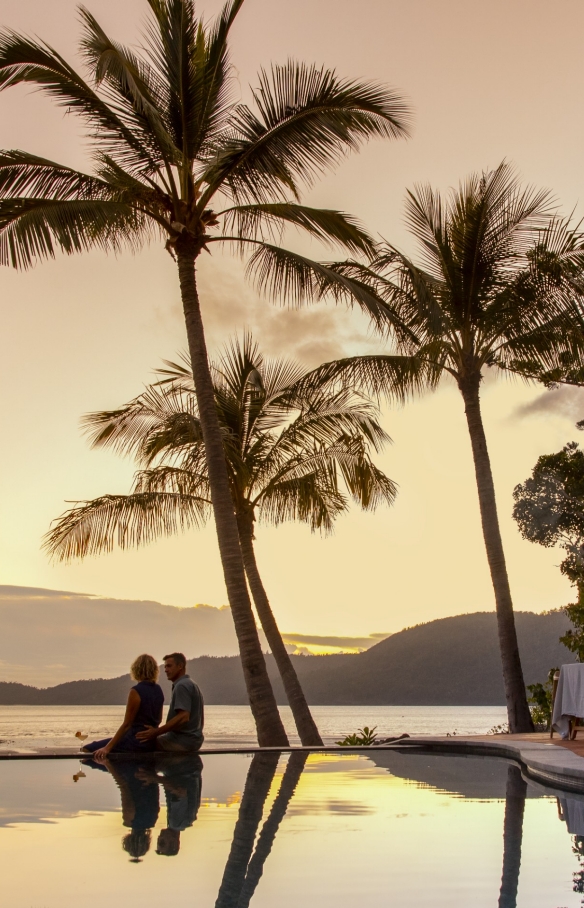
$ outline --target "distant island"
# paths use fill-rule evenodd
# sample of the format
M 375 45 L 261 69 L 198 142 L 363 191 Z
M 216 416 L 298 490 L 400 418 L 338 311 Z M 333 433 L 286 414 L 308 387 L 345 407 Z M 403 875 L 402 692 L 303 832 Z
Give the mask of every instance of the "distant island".
M 395 633 L 363 653 L 320 656 L 292 656 L 310 705 L 501 705 L 505 702 L 495 616 L 494 612 L 479 612 L 436 620 Z M 0 705 L 124 705 L 131 682 L 129 674 L 117 678 L 73 681 L 46 688 L 38 688 L 18 683 L 0 682 Z M 563 611 L 544 613 L 516 612 L 516 623 L 526 684 L 544 681 L 550 668 L 575 661 L 575 657 L 557 640 L 570 625 Z M 200 656 L 189 661 L 188 670 L 201 686 L 208 704 L 234 705 L 247 703 L 240 657 Z M 286 700 L 272 657 L 268 655 L 267 662 L 278 703 L 285 704 Z M 168 684 L 163 678 L 163 686 L 168 697 Z

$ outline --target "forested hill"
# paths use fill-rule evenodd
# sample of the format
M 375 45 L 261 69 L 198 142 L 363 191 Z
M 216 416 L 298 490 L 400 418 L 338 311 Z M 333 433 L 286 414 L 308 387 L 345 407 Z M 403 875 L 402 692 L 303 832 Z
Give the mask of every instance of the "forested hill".
M 495 613 L 473 613 L 434 621 L 396 633 L 365 652 L 357 655 L 311 656 L 292 656 L 308 699 L 311 704 L 466 705 L 504 705 L 504 698 Z M 576 660 L 557 639 L 570 626 L 565 615 L 559 611 L 543 615 L 519 611 L 515 616 L 526 684 L 545 680 L 549 668 Z M 127 674 L 119 678 L 77 681 L 43 689 L 18 684 L 0 683 L 0 704 L 59 705 L 123 704 L 132 682 Z M 247 703 L 241 666 L 238 657 L 203 657 L 189 660 L 188 671 L 201 687 L 207 704 L 242 704 Z M 268 665 L 279 703 L 286 702 L 273 660 L 268 656 Z M 168 695 L 168 683 L 163 679 L 162 683 Z

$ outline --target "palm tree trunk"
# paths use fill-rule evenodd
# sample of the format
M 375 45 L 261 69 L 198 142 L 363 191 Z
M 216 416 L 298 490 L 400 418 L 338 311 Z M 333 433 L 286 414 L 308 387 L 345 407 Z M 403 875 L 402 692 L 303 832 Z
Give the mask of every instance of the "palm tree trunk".
M 216 902 L 214 908 L 236 908 L 242 890 L 264 807 L 277 767 L 279 756 L 277 752 L 254 753 L 247 776 L 238 816 L 234 831 L 232 843 Z
M 469 380 L 459 380 L 459 386 L 464 399 L 466 416 L 473 454 L 483 533 L 496 603 L 497 622 L 510 732 L 515 733 L 530 732 L 534 730 L 527 702 L 525 686 L 518 646 L 512 601 L 499 525 L 493 479 L 481 412 L 479 391 L 480 375 L 473 375 Z
M 248 908 L 263 873 L 265 862 L 271 851 L 279 827 L 286 813 L 303 771 L 309 753 L 296 752 L 291 754 L 277 795 L 273 803 L 270 813 L 263 826 L 259 836 L 255 850 L 249 862 L 245 878 L 237 904 L 237 908 Z
M 247 587 L 235 514 L 232 501 L 224 455 L 221 432 L 216 410 L 195 276 L 196 249 L 194 243 L 185 242 L 177 244 L 178 270 L 196 395 L 205 450 L 217 536 L 228 597 L 237 636 L 250 707 L 256 723 L 259 746 L 288 746 L 288 741 L 279 713 L 261 648 Z
M 323 743 L 311 713 L 295 670 L 280 633 L 258 570 L 253 543 L 253 522 L 248 514 L 238 514 L 238 523 L 243 560 L 249 584 L 261 624 L 282 679 L 284 688 L 302 744 L 306 746 L 322 746 Z
M 518 767 L 509 765 L 507 779 L 504 826 L 504 847 L 503 866 L 499 900 L 498 904 L 499 908 L 516 908 L 522 845 L 524 812 L 527 786 Z

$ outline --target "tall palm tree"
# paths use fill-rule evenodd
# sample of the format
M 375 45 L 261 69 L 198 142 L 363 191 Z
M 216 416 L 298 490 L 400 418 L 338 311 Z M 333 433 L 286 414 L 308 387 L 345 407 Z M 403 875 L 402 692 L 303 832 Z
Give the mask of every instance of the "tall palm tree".
M 290 755 L 276 795 L 258 836 L 258 831 L 269 792 L 274 779 L 280 754 L 255 754 L 248 772 L 230 852 L 225 868 L 215 908 L 248 908 L 264 871 L 265 863 L 270 854 L 279 828 L 284 818 L 302 775 L 308 756 L 307 752 L 295 752 Z
M 23 83 L 35 85 L 83 121 L 93 150 L 93 173 L 87 174 L 21 150 L 0 152 L 0 263 L 24 268 L 59 251 L 70 254 L 94 248 L 117 249 L 126 244 L 135 249 L 153 235 L 163 240 L 176 261 L 206 455 L 216 529 L 225 581 L 240 648 L 246 685 L 261 745 L 282 745 L 287 741 L 268 678 L 249 599 L 216 412 L 194 266 L 200 253 L 218 243 L 253 252 L 249 264 L 261 284 L 271 277 L 283 284 L 290 270 L 301 274 L 317 296 L 347 294 L 348 282 L 339 275 L 269 241 L 290 223 L 314 236 L 363 253 L 372 242 L 354 220 L 340 212 L 313 209 L 299 204 L 300 188 L 370 136 L 396 138 L 406 134 L 408 112 L 405 104 L 394 92 L 375 84 L 341 80 L 333 71 L 292 62 L 259 73 L 259 88 L 253 92 L 254 108 L 236 101 L 237 82 L 231 76 L 228 55 L 229 32 L 244 0 L 230 0 L 212 26 L 197 18 L 192 0 L 147 0 L 150 18 L 139 53 L 112 40 L 89 11 L 80 8 L 83 33 L 80 47 L 89 82 L 49 45 L 11 32 L 0 33 L 0 89 Z M 357 291 L 362 305 L 374 305 L 366 292 Z
M 419 265 L 389 244 L 383 244 L 375 261 L 368 267 L 352 261 L 330 266 L 378 295 L 377 327 L 385 330 L 391 348 L 387 355 L 351 358 L 324 365 L 309 380 L 342 381 L 400 397 L 420 388 L 435 387 L 444 375 L 454 379 L 462 395 L 473 454 L 484 539 L 495 597 L 510 730 L 522 733 L 533 729 L 527 702 L 517 640 L 511 595 L 499 525 L 494 486 L 480 404 L 480 387 L 486 369 L 490 367 L 530 379 L 548 381 L 561 380 L 570 364 L 582 364 L 584 351 L 584 244 L 582 235 L 557 217 L 548 193 L 523 187 L 505 162 L 492 172 L 472 175 L 445 199 L 426 185 L 408 194 L 406 212 L 408 226 L 422 249 Z
M 507 775 L 503 840 L 504 846 L 502 876 L 498 904 L 498 908 L 516 908 L 521 859 L 523 836 L 523 823 L 527 790 L 527 784 L 523 778 L 519 766 L 509 765 Z
M 370 449 L 378 451 L 389 438 L 376 421 L 376 410 L 361 395 L 345 390 L 320 390 L 305 383 L 305 371 L 288 360 L 266 361 L 248 334 L 241 345 L 235 340 L 212 368 L 216 402 L 246 574 L 259 617 L 278 668 L 302 743 L 307 746 L 323 744 L 276 622 L 258 567 L 254 547 L 254 525 L 259 521 L 277 525 L 292 518 L 309 524 L 313 530 L 331 532 L 335 518 L 348 507 L 349 499 L 340 484 L 363 509 L 374 509 L 380 502 L 393 503 L 396 486 L 371 462 Z M 111 550 L 117 540 L 121 547 L 143 544 L 154 537 L 199 524 L 206 518 L 209 500 L 209 475 L 204 450 L 198 407 L 189 367 L 171 364 L 162 371 L 163 380 L 119 410 L 88 415 L 85 420 L 94 446 L 107 445 L 134 456 L 141 468 L 131 495 L 104 496 L 77 506 L 60 517 L 48 535 L 46 545 L 52 555 L 65 559 Z

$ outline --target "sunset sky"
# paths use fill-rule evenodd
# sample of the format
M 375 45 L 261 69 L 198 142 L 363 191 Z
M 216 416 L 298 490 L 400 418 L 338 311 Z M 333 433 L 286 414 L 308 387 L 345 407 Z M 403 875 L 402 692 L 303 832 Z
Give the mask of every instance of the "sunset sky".
M 424 181 L 446 190 L 469 172 L 510 160 L 526 182 L 551 189 L 563 210 L 584 216 L 584 63 L 581 46 L 584 29 L 584 4 L 579 0 L 489 0 L 359 0 L 246 0 L 232 34 L 232 63 L 244 99 L 259 67 L 291 58 L 334 66 L 341 76 L 381 80 L 402 92 L 413 106 L 415 121 L 410 141 L 372 143 L 319 182 L 304 199 L 311 204 L 343 209 L 359 217 L 369 229 L 416 255 L 402 222 L 405 189 Z M 0 583 L 72 590 L 115 598 L 146 599 L 182 606 L 227 602 L 213 528 L 160 542 L 139 551 L 120 552 L 74 565 L 52 565 L 40 548 L 42 534 L 71 501 L 128 490 L 134 467 L 110 453 L 90 451 L 78 428 L 84 412 L 116 407 L 139 393 L 163 358 L 172 358 L 186 346 L 175 266 L 160 242 L 137 254 L 105 255 L 100 252 L 43 263 L 25 274 L 3 269 L 0 273 L 0 409 L 3 438 L 0 455 Z M 339 521 L 334 537 L 321 540 L 302 525 L 258 528 L 256 553 L 282 631 L 300 634 L 370 635 L 453 614 L 494 608 L 481 532 L 471 455 L 460 394 L 454 386 L 447 385 L 400 410 L 384 410 L 383 423 L 395 443 L 376 461 L 400 486 L 396 506 L 366 516 L 354 510 Z M 515 609 L 540 611 L 566 604 L 573 594 L 558 569 L 561 553 L 522 542 L 511 516 L 513 486 L 527 477 L 537 457 L 580 437 L 573 424 L 584 417 L 584 390 L 551 391 L 491 377 L 484 384 L 483 401 Z M 200 283 L 211 351 L 236 332 L 250 327 L 267 355 L 291 355 L 311 366 L 340 355 L 377 349 L 364 318 L 329 305 L 290 312 L 260 297 L 245 280 L 242 263 L 227 256 L 215 255 L 201 262 Z M 19 89 L 0 94 L 0 147 L 24 149 L 80 167 L 90 166 L 77 121 L 40 95 Z M 40 36 L 73 61 L 79 29 L 73 0 L 3 0 L 1 24 Z M 90 0 L 87 5 L 110 34 L 126 41 L 137 41 L 147 5 L 141 0 Z M 221 5 L 208 1 L 198 9 L 211 17 Z M 313 245 L 310 254 L 327 257 L 332 253 Z

